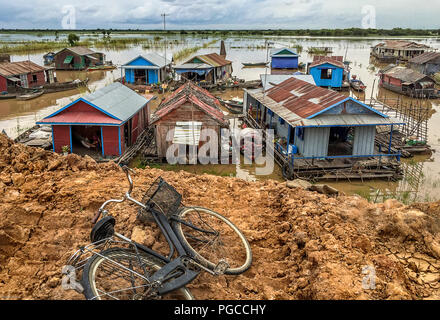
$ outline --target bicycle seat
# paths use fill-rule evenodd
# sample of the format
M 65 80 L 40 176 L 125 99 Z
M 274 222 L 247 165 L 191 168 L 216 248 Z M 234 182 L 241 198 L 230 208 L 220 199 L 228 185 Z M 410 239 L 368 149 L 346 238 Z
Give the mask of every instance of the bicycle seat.
M 97 222 L 94 227 L 93 226 L 90 236 L 92 244 L 93 243 L 110 237 L 114 235 L 115 218 L 111 216 L 106 216 Z

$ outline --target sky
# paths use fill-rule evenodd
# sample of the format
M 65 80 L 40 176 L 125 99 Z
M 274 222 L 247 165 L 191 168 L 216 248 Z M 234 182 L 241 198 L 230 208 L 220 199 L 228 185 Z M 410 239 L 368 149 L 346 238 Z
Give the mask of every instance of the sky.
M 263 0 L 150 0 L 57 0 L 0 0 L 0 28 L 9 29 L 59 29 L 63 28 L 86 29 L 97 28 L 112 29 L 163 29 L 161 13 L 167 13 L 167 29 L 312 29 L 329 28 L 372 27 L 388 29 L 396 27 L 407 28 L 440 29 L 440 20 L 437 15 L 440 10 L 440 0 L 417 0 L 416 2 L 407 0 Z

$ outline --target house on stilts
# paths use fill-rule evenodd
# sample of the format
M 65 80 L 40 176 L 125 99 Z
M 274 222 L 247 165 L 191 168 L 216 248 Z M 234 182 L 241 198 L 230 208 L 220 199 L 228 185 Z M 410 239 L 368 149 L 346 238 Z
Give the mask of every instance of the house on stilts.
M 266 90 L 262 89 L 245 90 L 244 98 L 245 112 L 245 121 L 249 126 L 259 129 L 273 129 L 275 136 L 274 156 L 277 163 L 283 167 L 283 174 L 286 179 L 301 178 L 316 180 L 323 179 L 366 178 L 381 178 L 396 179 L 400 173 L 399 169 L 400 153 L 393 153 L 391 146 L 391 139 L 389 145 L 376 145 L 375 140 L 376 130 L 387 128 L 392 136 L 393 126 L 404 125 L 401 121 L 394 119 L 355 99 L 332 90 L 326 89 L 296 78 L 292 77 Z
M 206 90 L 199 87 L 190 82 L 187 82 L 179 88 L 170 96 L 165 100 L 161 104 L 151 117 L 151 124 L 154 128 L 156 141 L 157 152 L 157 156 L 162 160 L 167 157 L 167 152 L 172 144 L 184 149 L 182 154 L 188 161 L 184 159 L 184 163 L 192 162 L 195 158 L 190 155 L 197 155 L 208 139 L 203 136 L 203 129 L 210 129 L 218 137 L 219 147 L 221 139 L 221 128 L 229 128 L 229 123 L 221 110 L 221 105 L 218 99 Z
M 40 125 L 52 125 L 53 152 L 62 152 L 65 145 L 73 153 L 83 155 L 87 154 L 98 160 L 105 158 L 113 158 L 121 156 L 127 148 L 134 144 L 137 138 L 149 124 L 149 102 L 152 98 L 142 96 L 120 83 L 116 82 L 92 93 L 76 100 L 36 123 Z

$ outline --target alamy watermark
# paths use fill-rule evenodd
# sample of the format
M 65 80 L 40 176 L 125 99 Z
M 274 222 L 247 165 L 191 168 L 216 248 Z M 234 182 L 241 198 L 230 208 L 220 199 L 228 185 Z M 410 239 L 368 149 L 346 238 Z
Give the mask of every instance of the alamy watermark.
M 361 14 L 363 15 L 361 22 L 361 27 L 364 29 L 376 29 L 376 8 L 372 5 L 364 5 L 361 10 Z
M 220 134 L 215 130 L 210 128 L 206 128 L 199 130 L 195 128 L 189 130 L 189 134 L 178 141 L 176 141 L 175 130 L 168 130 L 166 137 L 166 141 L 170 144 L 166 151 L 166 159 L 169 164 L 195 164 L 199 163 L 203 165 L 212 164 L 240 164 L 240 154 L 244 154 L 244 164 L 256 164 L 255 175 L 268 175 L 274 172 L 274 129 L 268 129 L 264 131 L 260 129 L 251 129 L 237 130 L 221 129 Z M 174 143 L 182 141 L 186 143 Z
M 365 275 L 362 280 L 362 288 L 366 290 L 374 290 L 376 287 L 376 271 L 374 267 L 375 266 L 364 266 L 362 269 L 362 274 L 364 274 Z
M 61 23 L 62 30 L 63 29 L 69 29 L 71 30 L 76 29 L 76 10 L 74 6 L 72 5 L 66 5 L 62 7 L 62 11 L 63 17 Z

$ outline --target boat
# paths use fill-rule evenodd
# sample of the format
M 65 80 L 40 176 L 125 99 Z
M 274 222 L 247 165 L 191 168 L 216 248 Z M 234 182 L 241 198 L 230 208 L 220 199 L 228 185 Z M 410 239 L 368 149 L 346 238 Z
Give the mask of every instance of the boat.
M 226 104 L 225 106 L 228 111 L 233 114 L 242 114 L 243 112 L 243 108 L 241 107 L 240 109 L 233 107 L 230 106 Z
M 15 99 L 17 95 L 18 94 L 13 93 L 15 94 L 11 94 L 5 93 L 7 94 L 1 94 L 0 92 L 0 100 L 13 99 Z
M 219 99 L 219 100 L 223 106 L 224 105 L 231 113 L 235 114 L 239 114 L 243 113 L 243 102 L 235 100 L 230 100 L 224 101 L 226 100 Z
M 43 87 L 45 93 L 49 93 L 65 91 L 75 89 L 81 86 L 85 86 L 88 82 L 89 80 L 87 77 L 85 80 L 81 80 L 77 79 L 73 81 L 67 82 L 60 82 L 62 83 L 57 82 L 49 84 L 45 84 Z
M 242 63 L 244 67 L 264 67 L 268 64 L 265 62 L 259 62 L 255 63 Z
M 364 92 L 366 88 L 366 86 L 361 80 L 355 79 L 351 79 L 350 82 L 350 86 L 355 90 L 359 92 Z
M 17 100 L 22 101 L 30 100 L 38 97 L 44 94 L 44 90 L 35 90 L 35 91 L 21 95 L 18 95 L 16 98 Z
M 112 65 L 111 65 L 102 65 L 98 66 L 94 66 L 87 68 L 86 72 L 87 71 L 89 72 L 94 71 L 111 70 L 116 69 L 116 66 Z

